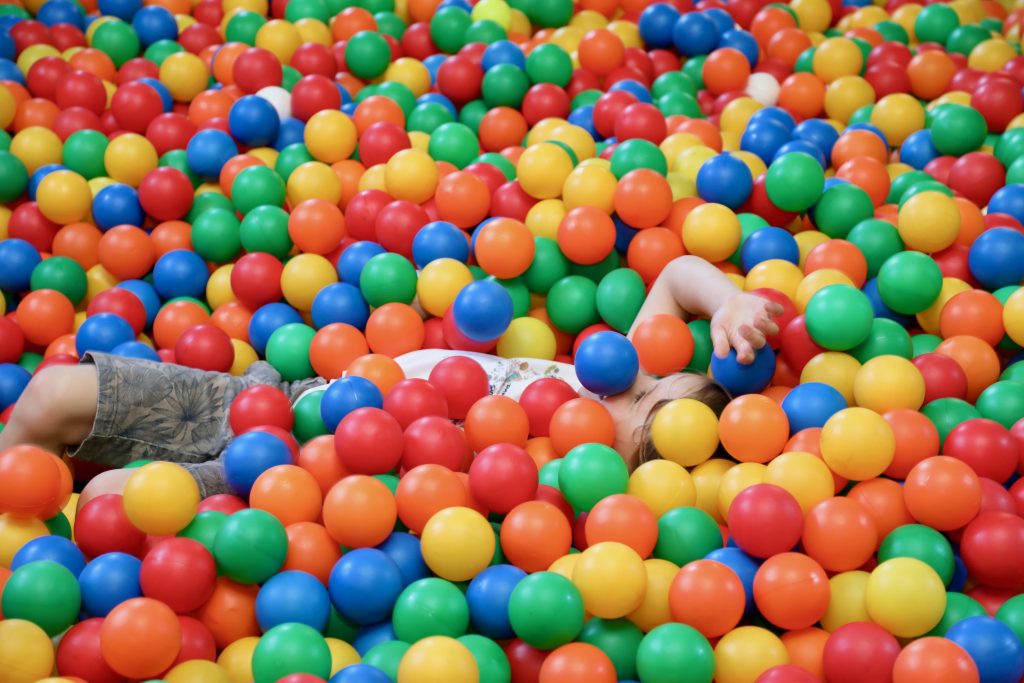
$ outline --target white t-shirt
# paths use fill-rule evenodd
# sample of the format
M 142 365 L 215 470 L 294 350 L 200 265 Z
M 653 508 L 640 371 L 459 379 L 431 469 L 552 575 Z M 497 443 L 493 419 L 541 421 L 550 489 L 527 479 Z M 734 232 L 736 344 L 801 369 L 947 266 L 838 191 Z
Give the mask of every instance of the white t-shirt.
M 461 356 L 471 358 L 479 363 L 487 373 L 491 394 L 506 396 L 518 400 L 528 385 L 536 379 L 551 377 L 561 379 L 569 384 L 575 390 L 586 396 L 593 396 L 582 388 L 572 365 L 553 361 L 530 358 L 503 358 L 487 354 L 473 352 L 437 349 L 425 349 L 404 354 L 394 358 L 404 373 L 406 379 L 428 379 L 432 369 L 441 361 L 454 356 Z M 306 391 L 300 395 L 298 400 L 310 393 L 325 391 L 330 383 Z

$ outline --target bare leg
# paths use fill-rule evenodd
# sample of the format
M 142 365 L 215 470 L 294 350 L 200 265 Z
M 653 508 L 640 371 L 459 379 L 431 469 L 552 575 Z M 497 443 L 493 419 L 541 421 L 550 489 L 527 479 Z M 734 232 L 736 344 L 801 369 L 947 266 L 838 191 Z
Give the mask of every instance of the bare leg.
M 96 497 L 107 494 L 123 494 L 124 488 L 129 477 L 138 470 L 135 469 L 117 469 L 103 472 L 93 477 L 80 493 L 77 503 L 77 509 L 81 510 L 83 506 Z
M 16 404 L 8 423 L 0 434 L 0 451 L 17 444 L 32 443 L 61 456 L 65 447 L 79 444 L 91 432 L 97 409 L 98 380 L 96 368 L 90 364 L 69 366 L 55 366 L 44 369 L 33 377 Z

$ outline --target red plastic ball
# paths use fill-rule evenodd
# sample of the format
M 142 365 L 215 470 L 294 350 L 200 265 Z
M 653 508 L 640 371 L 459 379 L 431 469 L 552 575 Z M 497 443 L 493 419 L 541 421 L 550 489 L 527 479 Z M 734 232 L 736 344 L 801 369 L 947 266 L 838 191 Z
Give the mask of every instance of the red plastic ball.
M 82 107 L 97 115 L 102 114 L 106 107 L 107 95 L 101 79 L 96 75 L 86 71 L 76 70 L 66 74 L 56 83 L 55 100 L 58 106 L 62 109 L 73 107 Z
M 448 418 L 448 407 L 446 397 L 442 391 L 426 380 L 413 378 L 403 380 L 395 384 L 384 398 L 383 409 L 397 420 L 403 430 L 410 426 L 413 422 L 422 417 L 433 416 L 444 418 Z
M 411 148 L 411 141 L 406 131 L 400 126 L 388 121 L 379 121 L 369 126 L 362 133 L 359 140 L 359 148 L 360 158 L 367 167 L 387 162 L 398 151 Z
M 214 636 L 210 629 L 202 622 L 194 617 L 178 615 L 179 623 L 181 630 L 181 645 L 179 653 L 173 662 L 172 667 L 182 662 L 193 660 L 203 660 L 212 662 L 216 661 L 217 649 Z
M 163 602 L 180 614 L 190 612 L 202 606 L 212 594 L 216 584 L 217 570 L 213 556 L 203 544 L 188 538 L 169 538 L 159 542 L 146 554 L 141 565 L 140 582 L 144 596 Z
M 480 97 L 483 71 L 479 64 L 467 55 L 455 55 L 443 61 L 437 73 L 437 87 L 439 92 L 447 97 L 457 105 L 461 105 Z M 407 41 L 403 37 L 403 44 Z
M 503 184 L 492 194 L 491 211 L 492 216 L 508 217 L 521 221 L 525 221 L 528 212 L 539 200 L 527 194 L 522 188 L 518 181 L 514 180 Z
M 341 93 L 333 80 L 318 74 L 313 74 L 301 78 L 292 89 L 292 113 L 294 117 L 302 121 L 307 121 L 316 113 L 323 110 L 339 109 L 341 105 Z M 238 68 L 238 61 L 234 66 Z
M 55 101 L 58 85 L 70 75 L 71 69 L 67 62 L 58 57 L 50 56 L 40 58 L 31 65 L 26 76 L 26 84 L 31 94 L 35 97 L 44 98 L 51 101 Z
M 292 55 L 290 65 L 303 75 L 318 74 L 332 78 L 338 70 L 335 57 L 327 46 L 311 42 L 300 45 Z
M 795 373 L 800 373 L 810 360 L 826 350 L 813 341 L 807 328 L 804 316 L 802 314 L 795 317 L 782 329 L 781 336 L 782 340 L 781 349 L 782 356 L 789 368 Z
M 407 56 L 417 59 L 421 61 L 438 52 L 437 48 L 434 44 L 430 34 L 430 24 L 422 21 L 411 24 L 405 31 L 402 37 L 401 45 Z
M 560 406 L 569 401 L 579 397 L 578 393 L 567 383 L 559 378 L 550 377 L 536 380 L 530 383 L 523 392 L 519 400 L 520 404 L 525 411 L 529 420 L 531 436 L 548 436 L 551 417 Z
M 186 116 L 180 113 L 171 112 L 158 115 L 149 124 L 146 129 L 145 134 L 156 150 L 158 155 L 162 155 L 169 151 L 176 149 L 185 149 L 189 141 L 199 128 Z
M 639 101 L 632 93 L 620 90 L 605 93 L 595 102 L 593 116 L 595 128 L 602 137 L 610 137 L 614 135 L 619 115 L 629 106 Z
M 834 630 L 825 644 L 823 659 L 825 674 L 828 681 L 838 683 L 887 683 L 892 680 L 892 672 L 895 661 L 901 650 L 900 645 L 896 638 L 880 626 L 869 622 L 851 622 Z
M 174 347 L 175 361 L 179 364 L 198 369 L 219 372 L 225 372 L 229 371 L 234 361 L 234 347 L 230 337 L 220 328 L 211 324 L 195 325 L 185 331 L 178 339 Z
M 377 408 L 368 407 L 358 409 L 345 416 L 336 428 L 334 445 L 339 460 L 346 470 L 355 474 L 384 474 L 395 468 L 401 460 L 404 447 L 402 429 L 397 419 L 387 412 Z
M 803 516 L 800 506 L 792 494 L 778 486 L 767 484 L 757 484 L 742 491 L 734 498 L 727 515 L 730 533 L 739 547 L 754 557 L 766 558 L 793 549 L 800 539 L 803 527 Z
M 137 335 L 141 333 L 145 327 L 147 318 L 145 307 L 139 298 L 129 290 L 115 287 L 99 293 L 90 301 L 86 310 L 88 317 L 101 313 L 111 313 L 119 316 L 128 322 Z
M 232 269 L 230 279 L 232 291 L 241 303 L 253 310 L 263 305 L 280 300 L 282 293 L 280 281 L 284 266 L 279 259 L 267 253 L 253 252 L 243 256 L 237 261 Z
M 10 215 L 7 227 L 8 231 L 8 237 L 22 239 L 28 242 L 41 252 L 51 252 L 54 239 L 61 226 L 45 217 L 40 210 L 36 202 L 30 201 L 17 206 Z
M 624 107 L 615 120 L 614 129 L 615 136 L 620 142 L 630 139 L 644 139 L 659 145 L 664 139 L 667 133 L 665 118 L 653 104 L 637 102 Z
M 1014 474 L 1020 459 L 1017 442 L 1008 430 L 996 421 L 980 418 L 965 420 L 949 432 L 943 445 L 944 454 L 962 461 L 969 465 L 978 475 L 999 482 L 1005 482 Z
M 960 550 L 970 576 L 975 582 L 991 588 L 1007 589 L 1019 592 L 1024 589 L 1024 519 L 1016 515 L 989 512 L 980 515 L 967 525 L 961 541 Z
M 430 219 L 425 210 L 417 204 L 403 200 L 396 200 L 383 207 L 375 219 L 375 230 L 379 243 L 389 251 L 398 253 L 412 260 L 412 242 L 418 230 L 428 223 Z
M 1005 184 L 1006 176 L 1006 171 L 1001 162 L 992 155 L 984 152 L 971 152 L 959 158 L 952 166 L 949 171 L 948 182 L 951 188 L 980 207 L 986 206 L 993 194 Z M 1020 88 L 1015 88 L 1019 94 Z
M 159 167 L 149 172 L 143 179 L 138 189 L 140 203 L 147 214 L 160 221 L 174 220 L 185 216 L 192 207 L 194 192 L 191 182 L 182 171 L 171 167 Z
M 142 134 L 156 117 L 164 113 L 164 104 L 160 94 L 152 85 L 134 80 L 117 88 L 111 100 L 110 109 L 118 126 L 127 131 Z
M 94 113 L 82 107 L 71 107 L 61 111 L 53 121 L 52 128 L 57 135 L 64 141 L 74 133 L 83 130 L 102 130 L 101 118 Z
M 755 681 L 755 683 L 819 683 L 820 679 L 812 673 L 801 667 L 794 665 L 779 665 L 771 668 L 762 673 Z
M 264 87 L 281 85 L 282 80 L 282 65 L 276 56 L 268 50 L 262 48 L 252 47 L 242 52 L 236 59 L 232 68 L 232 75 L 235 84 L 245 93 L 255 93 Z
M 966 374 L 959 364 L 947 356 L 935 353 L 925 353 L 911 360 L 921 373 L 925 383 L 925 391 L 924 404 L 940 398 L 954 398 L 965 399 L 967 392 L 967 379 Z
M 248 507 L 242 499 L 230 494 L 216 494 L 202 500 L 197 509 L 197 514 L 202 512 L 213 511 L 217 511 L 229 515 Z
M 453 356 L 440 361 L 430 372 L 428 380 L 444 394 L 448 407 L 448 414 L 451 419 L 459 420 L 464 419 L 470 408 L 476 401 L 490 394 L 488 375 L 480 364 L 471 358 L 463 356 Z
M 243 390 L 232 401 L 229 411 L 229 424 L 234 434 L 241 434 L 256 427 L 270 425 L 289 431 L 293 428 L 294 418 L 289 397 L 278 388 L 266 385 L 258 385 Z
M 122 496 L 114 494 L 104 494 L 91 500 L 79 510 L 74 522 L 74 537 L 78 546 L 87 557 L 93 557 L 110 552 L 121 552 L 137 555 L 144 549 L 146 536 L 130 522 L 124 510 Z
M 442 466 L 453 471 L 460 471 L 468 460 L 471 454 L 464 431 L 445 417 L 435 416 L 425 416 L 415 420 L 405 428 L 403 435 L 403 444 L 402 469 L 409 470 L 424 464 L 433 464 Z
M 350 200 L 345 212 L 345 226 L 348 233 L 353 239 L 376 241 L 376 219 L 381 210 L 391 202 L 392 198 L 385 192 L 373 189 L 359 192 Z M 392 125 L 383 123 L 378 125 Z
M 570 111 L 571 101 L 567 92 L 553 83 L 538 83 L 529 89 L 523 99 L 521 106 L 522 112 L 529 125 L 534 125 L 545 118 L 566 118 Z
M 91 618 L 74 625 L 64 634 L 56 648 L 56 663 L 61 674 L 66 677 L 75 676 L 91 683 L 122 683 L 126 680 L 111 668 L 104 659 L 100 647 L 100 631 L 104 618 Z
M 525 449 L 512 444 L 500 443 L 486 447 L 476 455 L 469 470 L 469 480 L 470 490 L 475 500 L 492 512 L 505 515 L 518 505 L 533 499 L 536 495 L 538 483 L 538 468 Z
M 1012 119 L 1024 110 L 1024 96 L 1021 92 L 1021 86 L 1011 78 L 1004 77 L 984 79 L 984 82 L 979 81 L 978 85 L 973 91 L 971 97 L 971 106 L 982 114 L 986 121 L 989 131 L 996 133 L 1003 132 Z
M 8 317 L 0 317 L 0 363 L 16 363 L 23 353 L 25 345 L 25 339 L 21 329 L 13 319 Z

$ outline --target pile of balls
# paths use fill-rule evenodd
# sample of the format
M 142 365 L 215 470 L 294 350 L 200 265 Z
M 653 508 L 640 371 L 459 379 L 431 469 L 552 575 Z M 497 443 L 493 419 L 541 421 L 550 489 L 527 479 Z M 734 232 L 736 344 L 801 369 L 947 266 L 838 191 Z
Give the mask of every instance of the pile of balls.
M 0 683 L 389 683 L 1018 683 L 1024 676 L 1024 161 L 1024 12 L 1008 0 L 790 0 L 17 0 L 0 5 L 0 428 L 34 374 L 95 351 L 236 374 L 265 359 L 289 382 L 319 375 L 337 382 L 294 403 L 277 387 L 250 387 L 232 402 L 224 471 L 234 494 L 201 499 L 193 478 L 175 463 L 136 461 L 123 495 L 99 495 L 77 510 L 70 462 L 26 443 L 0 452 Z M 408 379 L 393 358 L 425 347 L 574 362 L 581 384 L 599 396 L 626 391 L 639 373 L 708 372 L 734 396 L 720 415 L 693 398 L 668 401 L 647 425 L 655 458 L 630 471 L 614 448 L 617 427 L 606 407 L 553 377 L 533 382 L 518 400 L 489 394 L 487 373 L 472 357 L 450 356 L 423 379 Z M 716 264 L 738 287 L 780 303 L 779 330 L 749 364 L 712 355 L 708 320 L 653 316 L 629 332 L 653 282 L 686 253 Z

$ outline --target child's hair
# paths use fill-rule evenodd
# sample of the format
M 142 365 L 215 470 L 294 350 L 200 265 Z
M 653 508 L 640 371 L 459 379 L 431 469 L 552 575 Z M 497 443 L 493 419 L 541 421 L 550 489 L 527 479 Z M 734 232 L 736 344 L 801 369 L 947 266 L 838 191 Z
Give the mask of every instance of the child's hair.
M 731 401 L 731 396 L 723 386 L 703 373 L 688 373 L 702 378 L 704 383 L 686 396 L 680 396 L 675 398 L 689 398 L 705 404 L 713 411 L 716 416 L 720 416 L 726 406 Z M 654 404 L 644 421 L 637 451 L 633 461 L 637 466 L 661 457 L 654 446 L 651 434 L 651 428 L 654 418 L 659 410 L 665 405 L 676 399 L 663 399 Z

